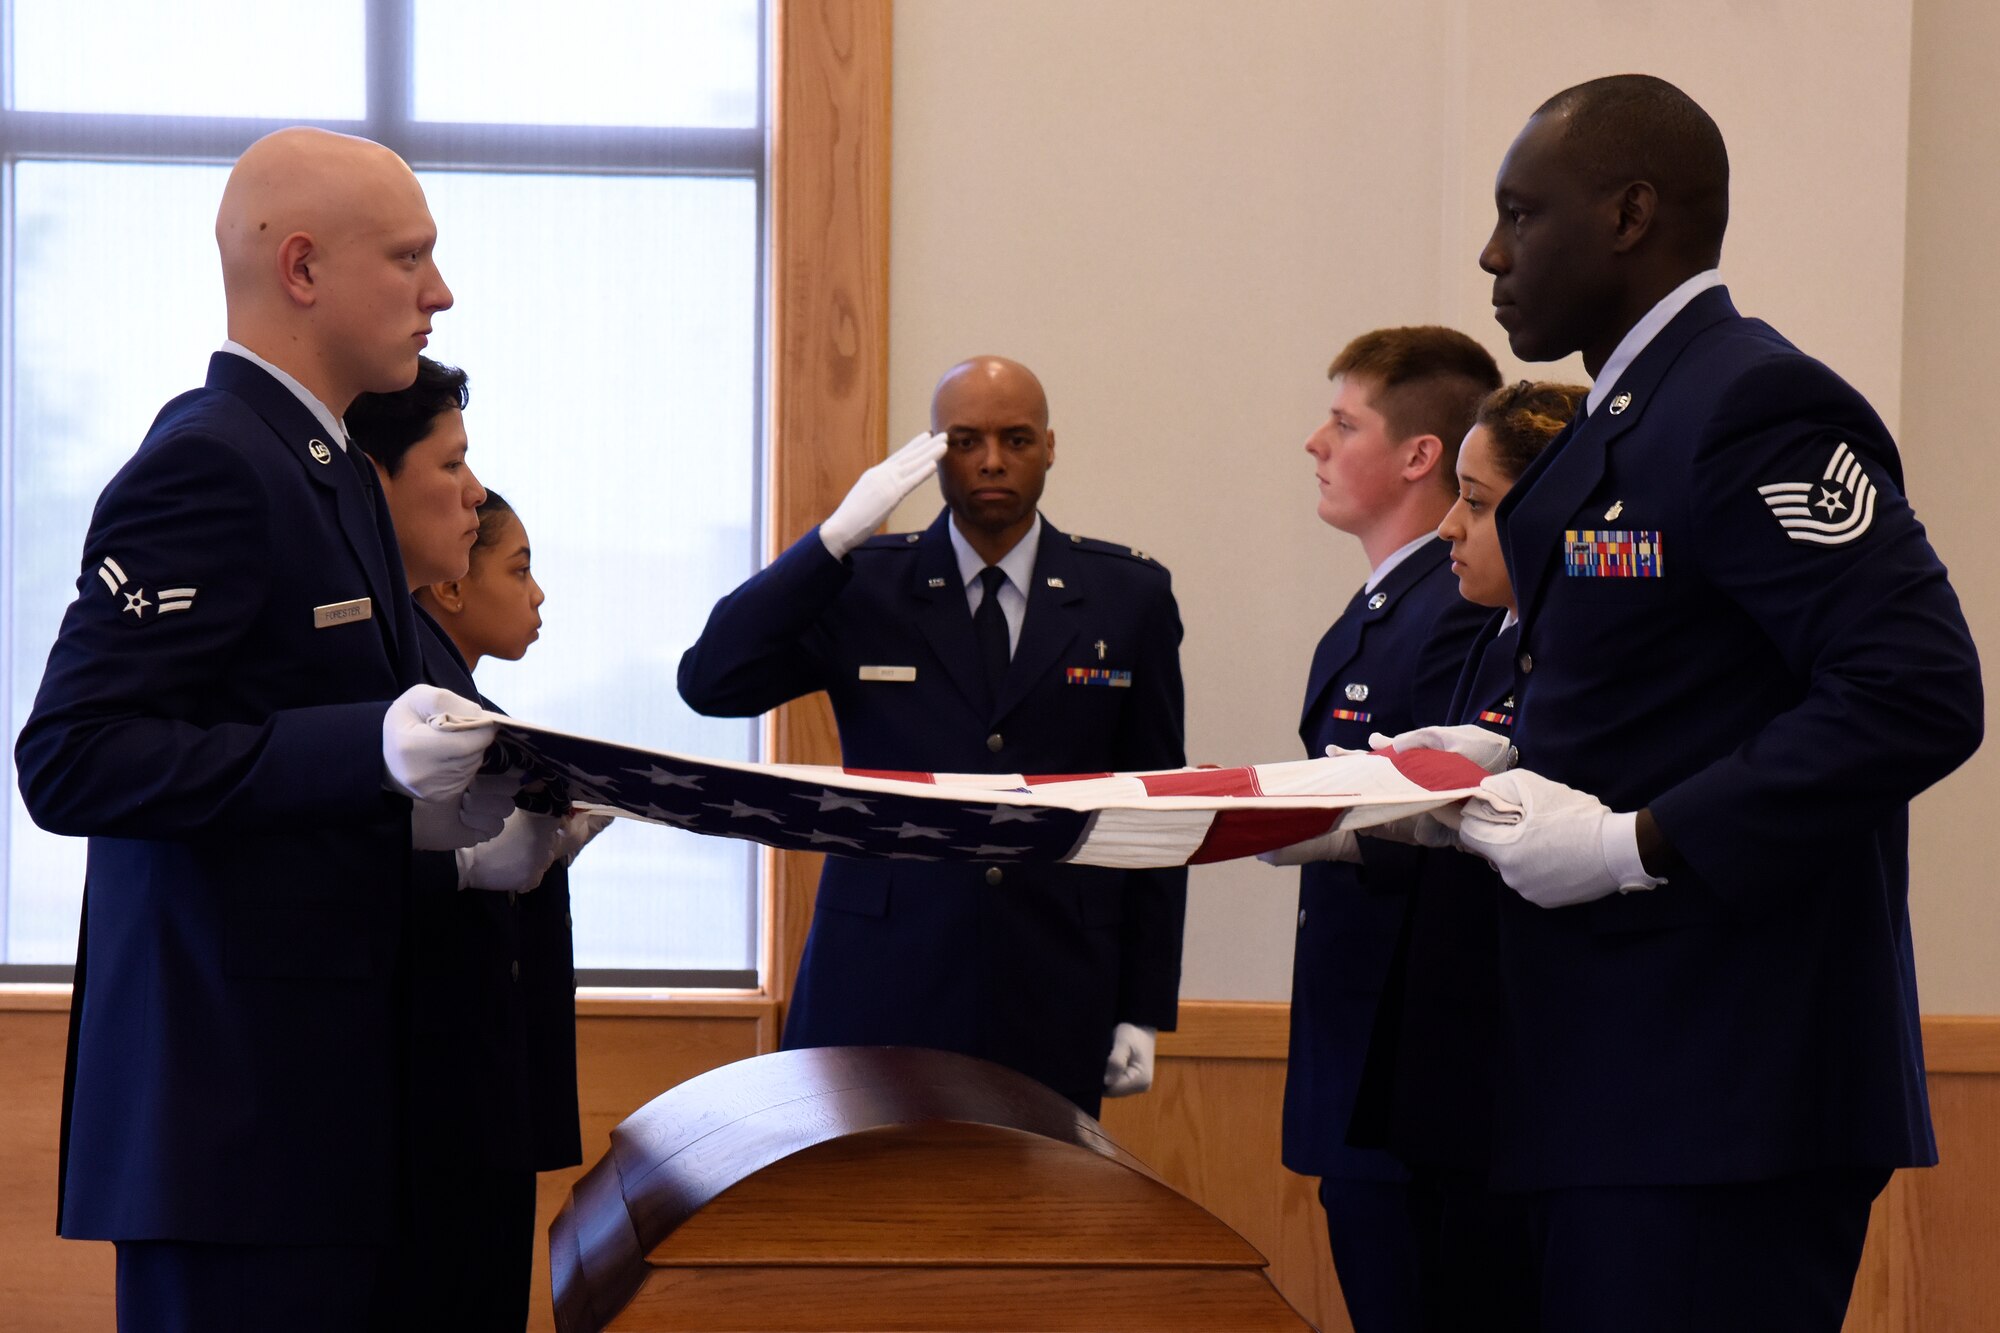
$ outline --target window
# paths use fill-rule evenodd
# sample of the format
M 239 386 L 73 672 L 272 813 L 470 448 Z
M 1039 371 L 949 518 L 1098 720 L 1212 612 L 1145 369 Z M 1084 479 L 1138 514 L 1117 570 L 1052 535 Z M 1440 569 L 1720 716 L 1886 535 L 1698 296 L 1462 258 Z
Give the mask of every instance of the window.
M 747 757 L 758 753 L 757 723 L 694 717 L 674 690 L 675 665 L 716 599 L 758 567 L 765 132 L 762 10 L 756 0 L 568 0 L 323 0 L 312 7 L 313 70 L 303 76 L 294 14 L 265 0 L 12 0 L 1 6 L 0 141 L 0 710 L 8 743 L 7 817 L 0 827 L 0 974 L 17 980 L 64 975 L 73 954 L 85 848 L 35 829 L 17 795 L 10 753 L 75 581 L 91 504 L 168 397 L 198 383 L 225 330 L 211 225 L 228 164 L 251 140 L 283 123 L 308 122 L 386 142 L 418 169 L 440 229 L 439 261 L 457 304 L 438 319 L 430 354 L 468 370 L 473 467 L 523 515 L 547 598 L 542 639 L 520 663 L 482 663 L 481 688 L 521 717 L 661 748 Z M 585 984 L 756 985 L 759 857 L 750 845 L 621 824 L 602 836 L 573 872 L 577 962 Z

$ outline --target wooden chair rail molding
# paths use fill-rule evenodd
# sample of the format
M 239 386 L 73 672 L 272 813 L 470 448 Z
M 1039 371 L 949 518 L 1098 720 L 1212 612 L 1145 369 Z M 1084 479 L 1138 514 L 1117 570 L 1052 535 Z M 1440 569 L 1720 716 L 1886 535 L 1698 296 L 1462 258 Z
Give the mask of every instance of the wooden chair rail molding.
M 1178 1030 L 1160 1035 L 1160 1055 L 1185 1059 L 1284 1060 L 1287 1053 L 1289 1006 L 1281 1002 L 1183 1000 Z M 759 1049 L 776 1050 L 776 1001 L 762 993 L 642 992 L 586 992 L 578 997 L 578 1017 L 690 1018 L 739 1019 L 769 1023 L 772 1031 Z M 1929 1015 L 1921 1021 L 1927 1068 L 1931 1074 L 2000 1074 L 2000 1015 Z M 68 1011 L 68 985 L 0 985 L 0 1012 Z

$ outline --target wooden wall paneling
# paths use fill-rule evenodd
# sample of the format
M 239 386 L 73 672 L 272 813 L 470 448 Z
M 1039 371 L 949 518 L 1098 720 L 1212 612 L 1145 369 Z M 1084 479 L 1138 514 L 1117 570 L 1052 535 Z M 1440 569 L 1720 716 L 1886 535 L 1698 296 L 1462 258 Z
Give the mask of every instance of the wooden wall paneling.
M 770 289 L 769 524 L 774 555 L 830 513 L 861 470 L 885 456 L 888 373 L 888 278 L 891 7 L 889 0 L 780 0 L 774 5 Z M 771 857 L 766 988 L 782 1004 L 787 997 L 810 922 L 821 857 L 788 851 Z M 824 695 L 814 695 L 778 710 L 770 734 L 770 756 L 790 763 L 838 763 L 837 733 Z
M 45 993 L 15 991 L 0 998 L 0 1329 L 41 1330 L 110 1330 L 114 1323 L 114 1252 L 111 1244 L 64 1241 L 56 1235 L 56 1197 L 60 1112 L 68 1023 L 68 987 Z
M 1285 1173 L 1278 1159 L 1286 1006 L 1184 1003 L 1181 1032 L 1163 1036 L 1157 1087 L 1145 1096 L 1106 1103 L 1104 1123 L 1121 1144 L 1236 1230 L 1270 1259 L 1273 1280 L 1300 1312 L 1333 1333 L 1346 1330 L 1312 1180 Z M 1899 1172 L 1877 1203 L 1845 1333 L 2000 1333 L 2000 1266 L 1991 1262 L 2000 1216 L 2000 1017 L 1926 1019 L 1924 1040 L 1935 1069 L 1929 1082 L 1943 1163 L 1933 1170 Z M 68 1002 L 66 993 L 0 989 L 0 1279 L 0 1328 L 55 1333 L 99 1333 L 112 1327 L 113 1257 L 110 1245 L 61 1241 L 54 1234 L 56 1143 Z M 606 1147 L 609 1128 L 659 1092 L 705 1070 L 767 1050 L 776 1032 L 778 1009 L 769 999 L 608 1001 L 580 1001 L 579 1056 L 585 1155 L 593 1163 Z M 541 1234 L 578 1172 L 549 1173 L 540 1183 Z M 538 1245 L 532 1329 L 551 1330 L 544 1242 Z
M 1332 1270 L 1324 1217 L 1316 1195 L 1317 1180 L 1286 1172 L 1280 1161 L 1281 1114 L 1289 1008 L 1281 1003 L 1183 1002 L 1178 1032 L 1162 1034 L 1154 1089 L 1139 1097 L 1106 1101 L 1101 1119 L 1112 1136 L 1171 1183 L 1238 1231 L 1269 1260 L 1272 1281 L 1295 1308 L 1327 1333 L 1351 1333 Z

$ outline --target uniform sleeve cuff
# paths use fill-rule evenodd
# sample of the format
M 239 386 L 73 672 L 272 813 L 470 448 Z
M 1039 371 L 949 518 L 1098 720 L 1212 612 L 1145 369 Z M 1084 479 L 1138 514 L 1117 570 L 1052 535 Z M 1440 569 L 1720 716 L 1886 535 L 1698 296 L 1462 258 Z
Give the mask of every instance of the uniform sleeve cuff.
M 1667 882 L 1665 878 L 1650 875 L 1645 868 L 1638 847 L 1636 833 L 1637 812 L 1607 814 L 1601 825 L 1602 852 L 1607 870 L 1618 885 L 1620 893 L 1652 889 Z

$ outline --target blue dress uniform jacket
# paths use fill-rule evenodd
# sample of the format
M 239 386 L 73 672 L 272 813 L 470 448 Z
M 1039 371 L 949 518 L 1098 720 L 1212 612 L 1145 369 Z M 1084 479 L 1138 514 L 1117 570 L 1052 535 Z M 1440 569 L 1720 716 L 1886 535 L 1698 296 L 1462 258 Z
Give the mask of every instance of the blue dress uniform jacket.
M 1283 1128 L 1283 1163 L 1295 1172 L 1334 1178 L 1393 1181 L 1407 1179 L 1403 1166 L 1382 1149 L 1350 1146 L 1348 1135 L 1385 984 L 1402 935 L 1422 849 L 1364 839 L 1361 864 L 1317 863 L 1302 867 Z M 1320 757 L 1328 744 L 1366 751 L 1371 732 L 1395 733 L 1444 720 L 1456 679 L 1488 611 L 1463 600 L 1450 568 L 1448 543 L 1436 539 L 1412 553 L 1386 575 L 1373 593 L 1359 593 L 1320 641 L 1312 664 L 1300 730 L 1308 757 Z
M 1498 509 L 1501 538 L 1522 610 L 1516 738 L 1522 765 L 1628 811 L 1648 807 L 1682 860 L 1665 886 L 1553 911 L 1502 899 L 1502 965 L 1513 1037 L 1498 1112 L 1497 1180 L 1504 1186 L 1665 1185 L 1749 1181 L 1820 1169 L 1886 1168 L 1934 1163 L 1907 910 L 1907 802 L 1974 751 L 1982 731 L 1982 692 L 1975 649 L 1948 579 L 1904 497 L 1901 462 L 1885 427 L 1857 392 L 1714 289 L 1696 297 L 1635 359 L 1608 400 L 1538 457 Z
M 70 1238 L 195 1240 L 240 1244 L 360 1244 L 388 1240 L 394 1221 L 406 1001 L 398 978 L 410 859 L 409 801 L 384 791 L 381 727 L 387 701 L 420 678 L 419 649 L 389 515 L 374 487 L 302 404 L 259 367 L 218 353 L 204 387 L 171 401 L 95 507 L 77 587 L 16 750 L 25 807 L 45 829 L 91 839 L 72 1018 L 60 1230 Z M 372 615 L 316 626 L 315 608 L 367 598 Z
M 521 893 L 459 888 L 456 858 L 450 852 L 419 852 L 412 895 L 411 964 L 415 1026 L 413 1073 L 414 1151 L 449 1156 L 458 1167 L 477 1165 L 499 1171 L 539 1172 L 581 1162 L 575 1045 L 574 973 L 567 866 L 558 861 L 532 891 Z M 502 712 L 478 692 L 462 657 L 443 629 L 420 608 L 416 609 L 427 681 Z
M 1426 853 L 1418 874 L 1392 1023 L 1383 1030 L 1390 1047 L 1384 1067 L 1391 1082 L 1384 1133 L 1397 1156 L 1407 1163 L 1486 1179 L 1491 1167 L 1493 1087 L 1501 1029 L 1498 961 L 1498 916 L 1500 895 L 1513 896 L 1485 861 L 1466 853 L 1441 849 Z M 1519 702 L 1514 693 L 1519 624 L 1501 628 L 1507 612 L 1493 610 L 1465 665 L 1445 721 L 1450 725 L 1469 724 L 1511 736 Z
M 836 561 L 813 530 L 721 602 L 679 666 L 680 692 L 702 714 L 749 717 L 819 689 L 830 695 L 848 768 L 1046 774 L 1176 768 L 1184 763 L 1179 617 L 1166 570 L 1129 548 L 1061 533 L 1045 521 L 1018 643 L 996 705 L 990 704 L 945 512 L 925 532 L 880 536 Z M 783 1040 L 788 1047 L 888 1043 L 954 1050 L 998 1061 L 1039 1079 L 1094 1114 L 1113 1028 L 1119 1020 L 1171 1030 L 1176 1021 L 1186 876 L 1182 869 L 1125 872 L 1082 866 L 1010 867 L 828 858 Z M 914 680 L 864 679 L 869 666 L 914 668 Z M 1118 687 L 1097 672 L 1129 673 Z

